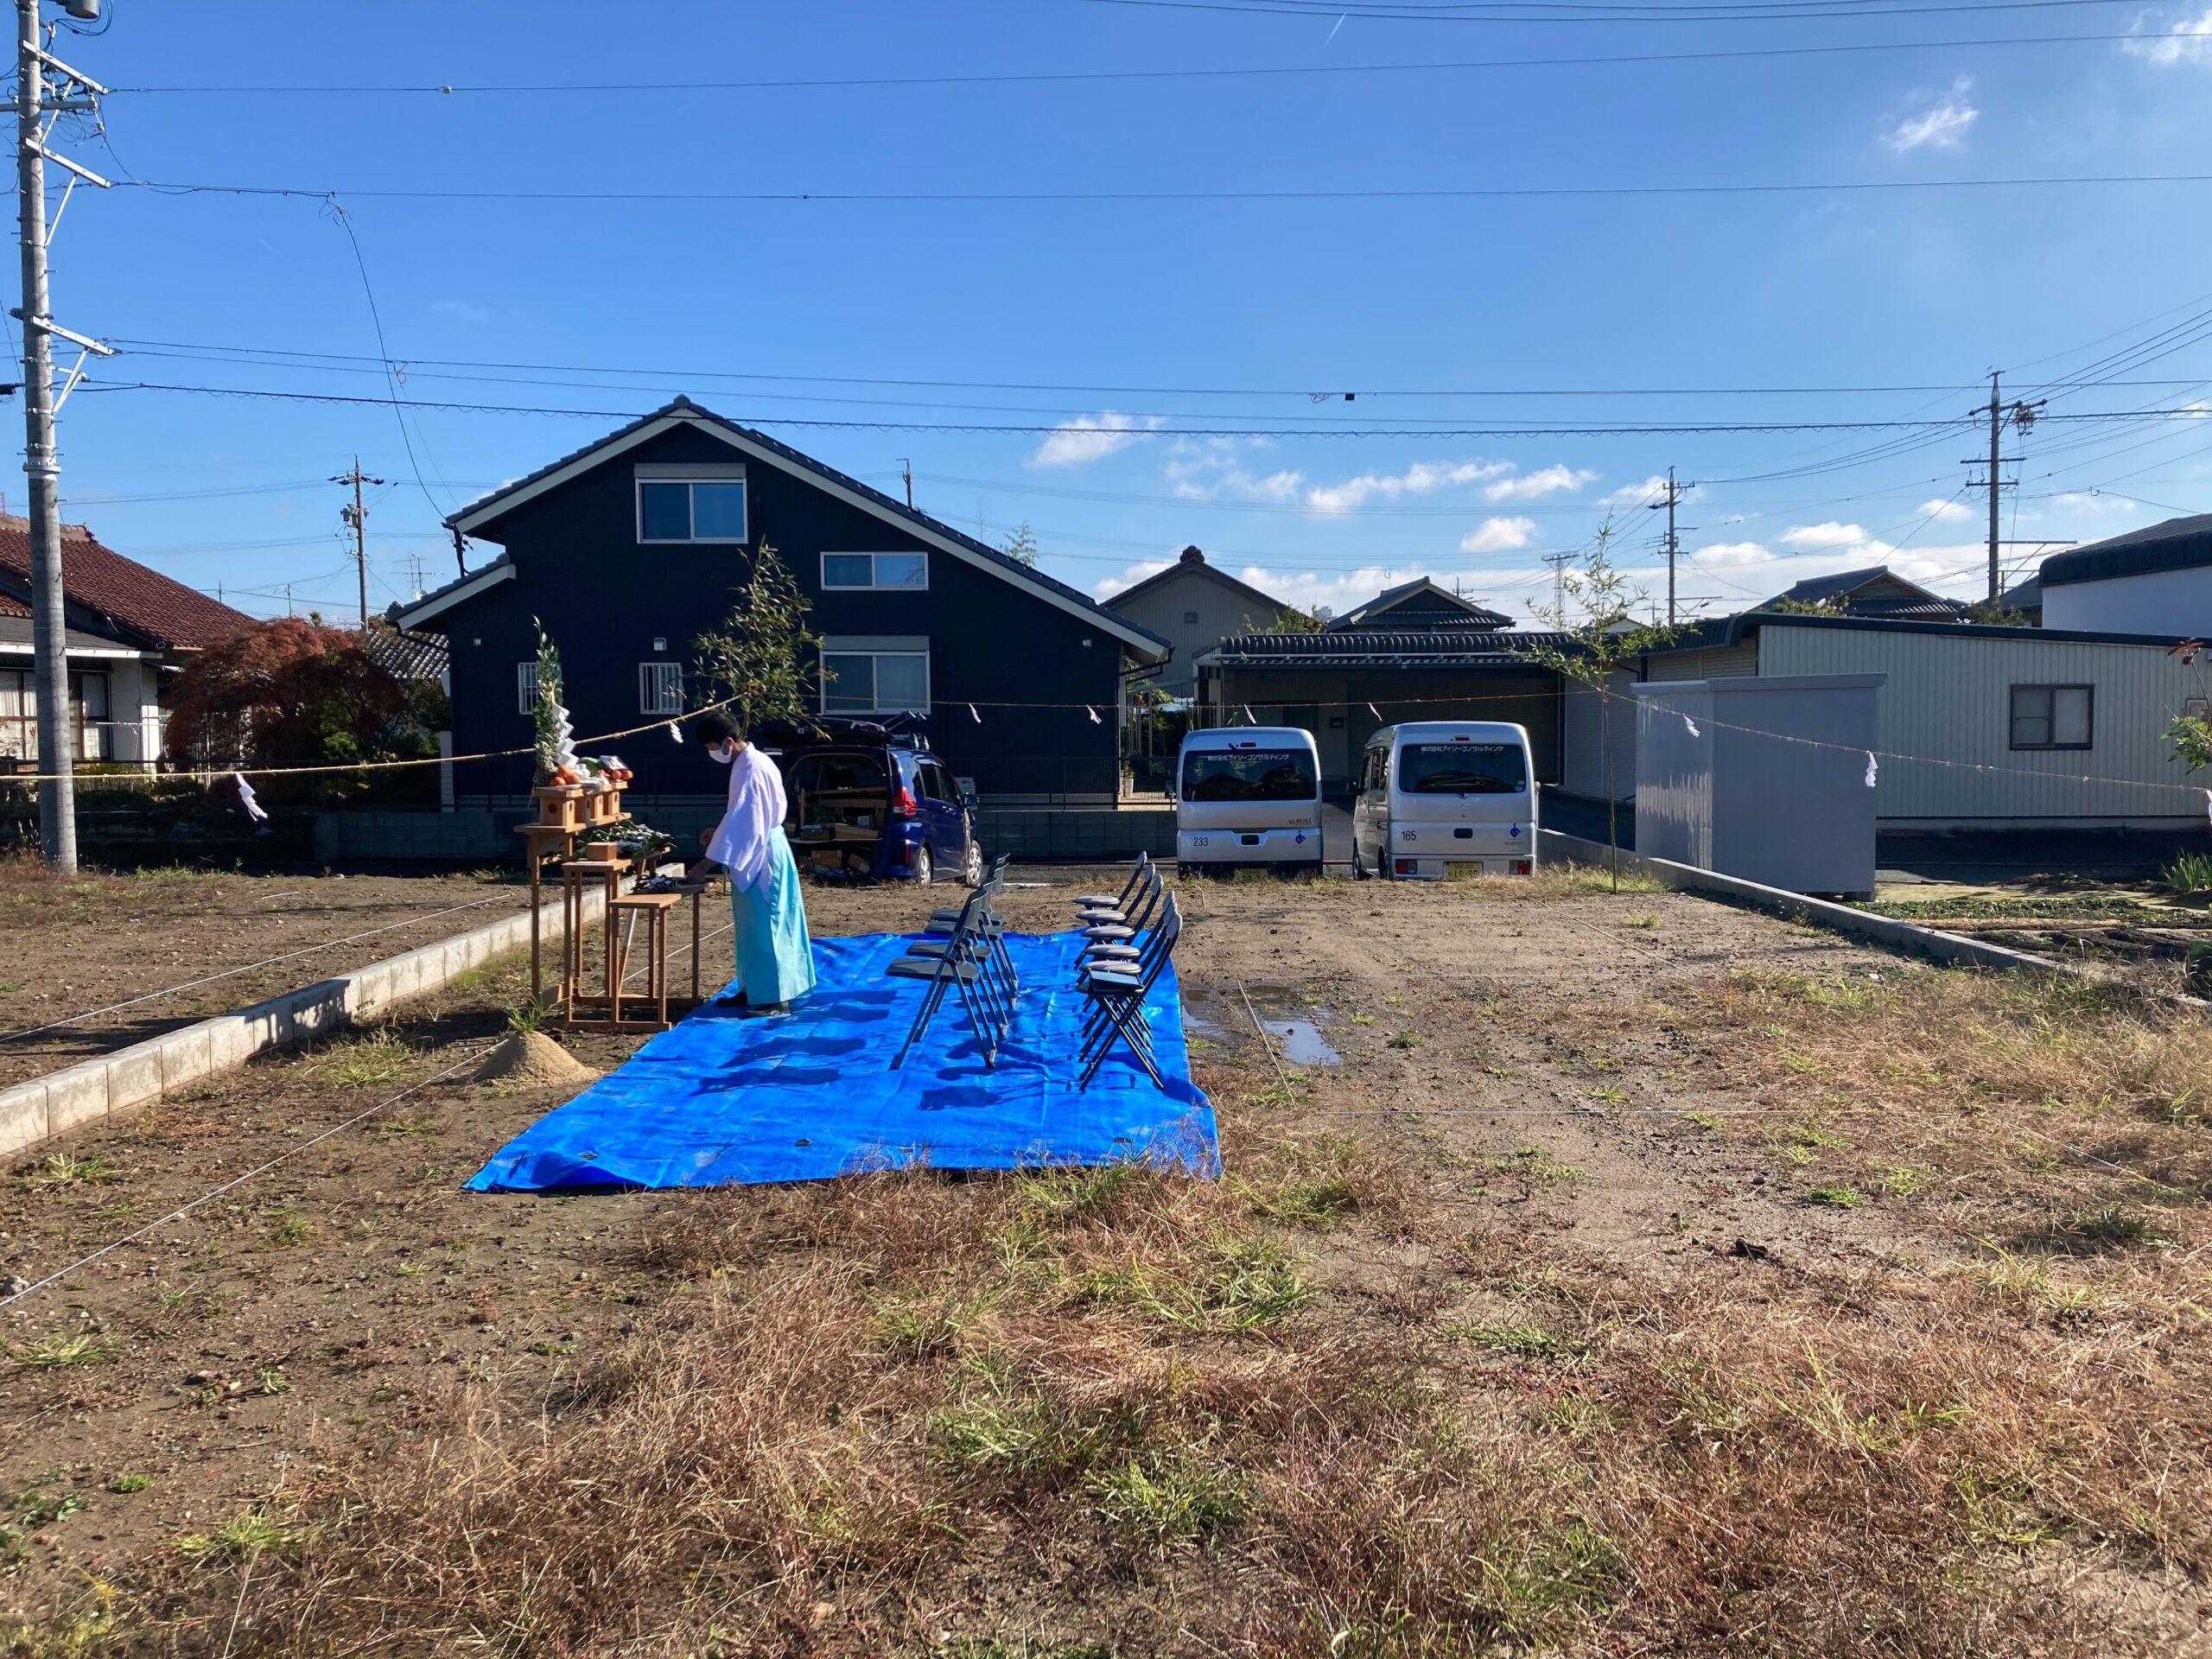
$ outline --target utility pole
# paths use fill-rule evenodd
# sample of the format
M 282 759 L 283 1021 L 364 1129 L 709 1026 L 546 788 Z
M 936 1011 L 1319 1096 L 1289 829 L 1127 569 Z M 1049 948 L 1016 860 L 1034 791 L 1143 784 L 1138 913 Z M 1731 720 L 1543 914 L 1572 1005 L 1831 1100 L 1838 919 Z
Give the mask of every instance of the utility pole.
M 1553 619 L 1560 626 L 1564 627 L 1564 568 L 1575 556 L 1572 550 L 1563 550 L 1541 556 L 1544 562 L 1552 567 L 1554 588 Z
M 2021 456 L 2005 457 L 2001 454 L 2003 429 L 2008 419 L 2018 432 L 2024 433 L 2033 425 L 2044 402 L 2004 404 L 2000 394 L 1999 372 L 1992 372 L 1990 402 L 1972 412 L 1988 416 L 1989 447 L 1986 462 L 1978 457 L 1964 463 L 1970 466 L 1986 465 L 1987 475 L 1979 485 L 1970 480 L 1967 488 L 1986 487 L 1988 493 L 1987 538 L 1987 601 L 1993 606 L 2002 588 L 2000 555 L 2003 545 L 2000 520 L 2001 489 L 2017 486 L 2017 480 L 2003 480 L 2000 476 L 2002 465 L 2020 461 Z
M 901 458 L 902 476 L 905 486 L 906 503 L 911 511 L 914 505 L 913 483 L 910 459 Z
M 32 615 L 40 772 L 39 810 L 41 855 L 57 873 L 73 875 L 78 868 L 73 788 L 74 734 L 71 729 L 64 575 L 58 501 L 57 412 L 82 375 L 86 354 L 112 355 L 111 348 L 54 325 L 51 313 L 48 255 L 52 230 L 46 214 L 45 163 L 51 159 L 74 175 L 62 197 L 63 208 L 79 180 L 107 188 L 109 181 L 48 149 L 48 115 L 95 108 L 92 99 L 108 90 L 47 53 L 38 0 L 18 0 L 18 178 L 22 305 L 13 314 L 22 322 L 29 531 L 32 568 Z M 56 334 L 79 347 L 80 357 L 58 395 L 54 384 L 52 340 Z M 97 0 L 73 0 L 71 14 L 97 16 Z M 48 73 L 55 78 L 49 103 Z
M 1679 543 L 1676 509 L 1687 490 L 1695 487 L 1694 484 L 1677 485 L 1674 467 L 1669 467 L 1663 499 L 1648 505 L 1653 511 L 1663 507 L 1669 516 L 1664 543 L 1668 573 L 1667 626 L 1673 627 L 1677 621 L 1676 569 Z
M 1999 375 L 1992 372 L 1990 401 L 1986 407 L 1989 418 L 1987 540 L 1987 600 L 1994 604 L 2001 589 L 2000 554 L 2000 458 L 2003 410 L 1999 394 Z
M 341 520 L 353 531 L 359 583 L 359 626 L 365 632 L 368 625 L 369 608 L 366 573 L 365 525 L 366 510 L 363 496 L 364 484 L 385 485 L 385 480 L 362 474 L 357 454 L 349 473 L 334 477 L 331 481 L 352 486 L 353 501 L 341 509 Z

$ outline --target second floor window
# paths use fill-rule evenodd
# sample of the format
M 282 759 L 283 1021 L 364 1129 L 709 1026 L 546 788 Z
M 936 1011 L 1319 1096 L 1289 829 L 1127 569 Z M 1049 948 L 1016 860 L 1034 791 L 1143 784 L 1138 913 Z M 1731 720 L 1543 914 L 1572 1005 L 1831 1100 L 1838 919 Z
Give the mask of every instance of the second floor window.
M 919 552 L 882 553 L 825 552 L 822 556 L 822 586 L 826 590 L 923 590 L 928 587 L 926 556 Z
M 683 479 L 646 476 L 637 480 L 639 537 L 641 543 L 743 543 L 747 538 L 747 486 L 743 479 L 722 478 Z

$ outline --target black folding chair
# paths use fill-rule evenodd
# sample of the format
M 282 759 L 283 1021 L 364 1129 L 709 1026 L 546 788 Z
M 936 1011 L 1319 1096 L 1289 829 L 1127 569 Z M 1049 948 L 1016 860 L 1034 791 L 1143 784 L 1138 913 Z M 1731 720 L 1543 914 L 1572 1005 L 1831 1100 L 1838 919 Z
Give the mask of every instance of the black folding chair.
M 1075 902 L 1078 912 L 1109 910 L 1117 912 L 1125 910 L 1144 880 L 1152 863 L 1148 855 L 1141 852 L 1138 855 L 1131 874 L 1122 890 L 1117 894 L 1087 894 L 1079 896 Z
M 1156 868 L 1148 867 L 1133 906 L 1109 911 L 1085 911 L 1078 919 L 1077 928 L 1084 936 L 1088 948 L 1104 944 L 1132 944 L 1150 924 L 1166 888 Z
M 1137 961 L 1126 966 L 1101 964 L 1084 969 L 1082 987 L 1091 1005 L 1079 1052 L 1085 1061 L 1077 1086 L 1087 1090 L 1120 1039 L 1157 1086 L 1165 1088 L 1145 1011 L 1146 998 L 1170 960 L 1180 928 L 1179 906 L 1170 893 L 1159 926 L 1152 931 Z
M 991 946 L 994 960 L 1001 974 L 1004 976 L 1009 996 L 1019 995 L 1019 975 L 1004 940 L 1006 920 L 997 906 L 1004 890 L 1004 874 L 1010 860 L 1003 855 L 995 859 L 984 881 L 976 889 L 990 895 L 980 918 L 979 930 Z M 934 937 L 949 936 L 963 913 L 963 908 L 944 908 L 932 912 L 924 932 Z
M 949 937 L 918 941 L 886 968 L 887 976 L 925 982 L 924 999 L 891 1065 L 899 1070 L 906 1055 L 940 1009 L 949 991 L 957 991 L 978 1042 L 983 1048 L 986 1065 L 995 1069 L 999 1044 L 1012 1017 L 1010 999 L 1001 997 L 988 945 L 982 936 L 980 918 L 990 899 L 988 887 L 978 887 L 965 903 Z

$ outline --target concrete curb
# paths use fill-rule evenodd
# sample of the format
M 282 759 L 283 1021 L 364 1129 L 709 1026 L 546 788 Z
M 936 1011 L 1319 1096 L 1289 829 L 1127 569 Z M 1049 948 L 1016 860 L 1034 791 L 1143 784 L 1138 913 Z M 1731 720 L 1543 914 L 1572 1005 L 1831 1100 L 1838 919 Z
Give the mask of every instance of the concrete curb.
M 524 911 L 493 924 L 22 1083 L 0 1089 L 0 1157 L 9 1156 L 89 1122 L 151 1100 L 201 1077 L 234 1067 L 269 1048 L 296 1046 L 440 987 L 494 957 L 528 947 L 531 915 Z M 556 899 L 538 912 L 548 942 L 557 942 L 562 907 Z M 587 925 L 603 913 L 604 893 L 594 890 L 583 895 Z
M 2082 976 L 2074 965 L 1908 922 L 1873 915 L 1848 906 L 1817 899 L 1675 861 L 1622 850 L 1619 868 L 1646 876 L 1668 890 L 1709 893 L 1733 898 L 1766 912 L 1927 957 L 1942 963 Z M 1543 855 L 1606 868 L 1613 855 L 1606 845 L 1548 830 L 1539 831 Z M 2190 1007 L 2210 1007 L 2190 998 L 2181 1000 Z

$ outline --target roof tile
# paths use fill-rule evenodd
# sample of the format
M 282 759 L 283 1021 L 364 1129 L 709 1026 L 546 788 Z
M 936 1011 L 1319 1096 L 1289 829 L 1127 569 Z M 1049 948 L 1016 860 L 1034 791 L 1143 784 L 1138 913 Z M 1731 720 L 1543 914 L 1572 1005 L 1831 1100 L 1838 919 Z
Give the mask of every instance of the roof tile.
M 200 648 L 251 626 L 254 619 L 101 545 L 84 525 L 62 525 L 65 588 L 70 601 L 100 612 L 165 647 Z M 31 577 L 31 549 L 28 519 L 0 513 L 0 575 L 28 584 Z

